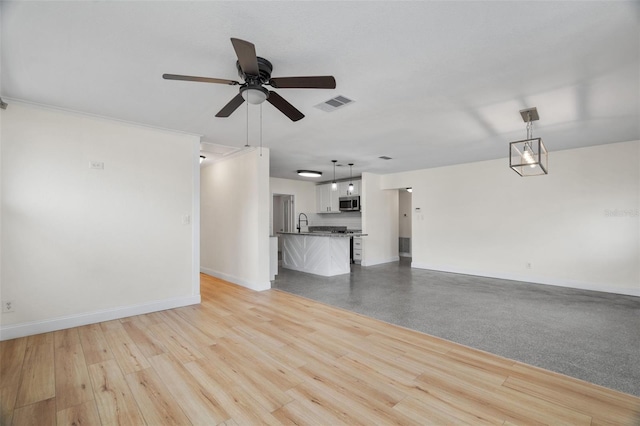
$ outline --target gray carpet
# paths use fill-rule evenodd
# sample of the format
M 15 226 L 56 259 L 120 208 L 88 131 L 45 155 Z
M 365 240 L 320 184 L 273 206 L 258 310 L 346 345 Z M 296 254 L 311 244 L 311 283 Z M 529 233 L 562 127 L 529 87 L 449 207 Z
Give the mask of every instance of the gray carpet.
M 280 268 L 272 287 L 318 301 L 509 358 L 631 394 L 640 396 L 640 298 L 606 293 L 417 269 L 412 269 L 406 258 L 400 262 L 368 267 L 353 265 L 351 274 L 328 278 Z

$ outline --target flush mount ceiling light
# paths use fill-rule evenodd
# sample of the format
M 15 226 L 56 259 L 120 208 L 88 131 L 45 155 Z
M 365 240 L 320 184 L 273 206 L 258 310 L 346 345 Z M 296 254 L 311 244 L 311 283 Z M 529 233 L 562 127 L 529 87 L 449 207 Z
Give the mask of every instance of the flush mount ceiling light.
M 406 191 L 410 193 L 412 193 L 412 187 L 408 187 L 407 189 L 406 187 Z
M 199 160 L 200 164 L 207 158 L 203 155 L 200 155 L 200 159 Z
M 332 160 L 333 166 L 333 176 L 332 187 L 332 191 L 337 191 L 338 187 L 335 176 L 335 169 L 337 160 Z
M 540 120 L 536 107 L 520 110 L 523 121 L 527 123 L 527 136 L 525 140 L 516 141 L 509 144 L 510 168 L 523 177 L 530 176 L 535 176 L 548 174 L 548 152 L 543 143 L 541 138 L 533 138 L 533 121 Z
M 317 171 L 307 170 L 297 170 L 297 174 L 300 176 L 307 177 L 321 177 L 322 175 L 322 173 Z

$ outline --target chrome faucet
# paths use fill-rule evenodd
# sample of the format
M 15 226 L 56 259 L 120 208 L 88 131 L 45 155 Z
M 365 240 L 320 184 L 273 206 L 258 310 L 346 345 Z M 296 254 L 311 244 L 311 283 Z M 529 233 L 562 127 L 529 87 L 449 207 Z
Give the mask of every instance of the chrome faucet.
M 301 231 L 301 216 L 304 216 L 305 224 L 306 225 L 308 226 L 308 220 L 306 214 L 302 213 L 300 213 L 298 218 L 298 222 L 297 229 L 299 234 Z

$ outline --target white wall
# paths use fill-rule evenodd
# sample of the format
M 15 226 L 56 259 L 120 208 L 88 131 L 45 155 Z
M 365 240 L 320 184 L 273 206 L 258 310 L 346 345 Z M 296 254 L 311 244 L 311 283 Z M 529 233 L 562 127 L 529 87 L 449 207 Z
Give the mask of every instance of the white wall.
M 370 173 L 363 173 L 361 186 L 362 224 L 363 233 L 369 234 L 363 238 L 363 251 L 362 266 L 367 266 L 399 260 L 398 245 L 398 231 L 399 227 L 398 220 L 399 199 L 397 190 L 382 190 L 382 176 Z
M 255 290 L 270 289 L 269 263 L 270 205 L 269 178 L 269 149 L 248 149 L 205 167 L 201 170 L 201 271 L 206 273 Z
M 310 218 L 311 213 L 316 212 L 316 200 L 315 183 L 306 181 L 301 181 L 278 178 L 269 178 L 269 190 L 271 195 L 276 194 L 281 194 L 294 195 L 294 216 L 297 226 L 297 221 L 299 213 L 304 213 Z M 270 203 L 273 203 L 272 196 Z M 273 228 L 270 232 L 273 234 Z M 271 208 L 271 215 L 273 209 Z
M 550 153 L 549 176 L 522 178 L 508 168 L 506 159 L 489 161 L 388 175 L 383 178 L 383 188 L 413 187 L 413 266 L 423 268 L 636 295 L 640 295 L 639 201 L 640 195 L 640 141 L 633 141 Z
M 15 312 L 2 315 L 2 335 L 4 339 L 200 302 L 197 256 L 198 245 L 197 212 L 198 153 L 199 137 L 165 131 L 12 101 L 8 109 L 2 112 L 2 298 L 14 302 Z M 90 161 L 104 162 L 104 170 L 90 169 Z M 190 216 L 189 225 L 183 222 L 186 216 Z
M 2 127 L 4 112 L 5 110 L 0 109 L 0 177 L 2 177 L 2 150 L 3 142 L 2 144 L 3 136 Z M 2 259 L 2 210 L 0 207 L 0 260 Z M 0 305 L 4 299 L 2 292 L 2 262 L 0 261 Z M 2 331 L 3 319 L 0 313 L 0 340 L 2 340 Z M 0 179 L 0 200 L 2 200 L 2 185 Z M 0 43 L 1 46 L 1 40 Z M 1 72 L 0 75 L 1 78 Z

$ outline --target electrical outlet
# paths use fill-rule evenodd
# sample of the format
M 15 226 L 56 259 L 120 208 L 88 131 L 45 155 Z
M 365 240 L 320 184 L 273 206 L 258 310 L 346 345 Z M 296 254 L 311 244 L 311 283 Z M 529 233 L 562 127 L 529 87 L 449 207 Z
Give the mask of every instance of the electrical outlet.
M 92 161 L 94 160 L 90 161 L 90 168 L 92 169 L 103 170 L 104 168 L 104 162 L 96 161 Z
M 10 313 L 14 312 L 15 306 L 13 302 L 11 301 L 2 301 L 2 313 Z

